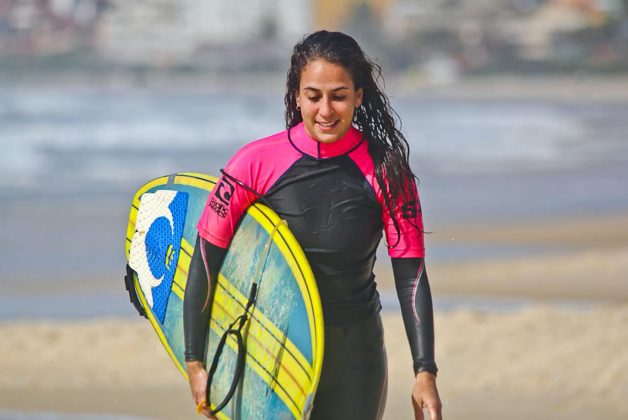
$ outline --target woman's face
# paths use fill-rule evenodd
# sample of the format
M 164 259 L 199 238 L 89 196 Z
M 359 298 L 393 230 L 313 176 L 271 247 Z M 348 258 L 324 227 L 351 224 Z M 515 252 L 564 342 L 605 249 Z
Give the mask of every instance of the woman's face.
M 361 89 L 355 89 L 354 83 L 349 72 L 342 66 L 330 63 L 323 59 L 317 59 L 308 63 L 301 72 L 300 85 L 296 97 L 296 102 L 300 110 L 306 132 L 313 138 L 323 143 L 332 143 L 342 138 L 351 127 L 355 110 L 362 102 L 363 93 Z

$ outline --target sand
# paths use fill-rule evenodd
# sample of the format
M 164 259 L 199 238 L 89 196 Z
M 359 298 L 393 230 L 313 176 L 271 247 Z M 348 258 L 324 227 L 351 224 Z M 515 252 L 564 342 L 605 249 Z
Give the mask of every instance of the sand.
M 433 293 L 451 295 L 475 295 L 501 297 L 522 297 L 549 300 L 575 299 L 582 300 L 605 300 L 628 303 L 628 234 L 628 215 L 622 213 L 598 217 L 592 224 L 591 217 L 576 217 L 521 223 L 514 225 L 493 225 L 451 228 L 435 231 L 426 238 L 426 247 L 428 251 L 427 266 Z M 488 245 L 492 246 L 513 245 L 554 248 L 556 251 L 530 256 L 494 259 L 481 259 L 456 263 L 439 264 L 429 262 L 429 245 L 455 240 L 458 246 Z M 385 289 L 394 287 L 390 268 L 383 264 L 379 267 L 378 284 Z
M 583 220 L 573 219 L 514 226 L 488 226 L 436 232 L 429 240 L 483 241 L 487 243 L 554 244 L 563 247 L 562 251 L 533 256 L 442 265 L 432 264 L 428 267 L 435 300 L 447 295 L 533 298 L 536 304 L 504 312 L 483 312 L 461 309 L 436 312 L 436 351 L 440 372 L 438 382 L 446 419 L 569 419 L 579 417 L 614 419 L 628 418 L 628 289 L 625 281 L 628 263 L 628 215 L 603 217 L 595 227 L 587 227 Z M 159 419 L 197 419 L 185 382 L 166 355 L 148 323 L 140 319 L 123 318 L 55 322 L 46 320 L 0 322 L 0 418 L 3 410 L 72 413 L 116 413 Z M 384 318 L 389 364 L 389 385 L 386 419 L 411 419 L 410 395 L 412 380 L 410 356 L 400 316 L 394 312 L 385 312 Z M 564 307 L 553 304 L 554 299 L 586 299 L 588 305 Z M 385 272 L 378 277 L 382 289 L 392 288 L 392 281 Z
M 583 310 L 571 310 L 540 306 L 506 314 L 480 313 L 464 310 L 436 314 L 437 350 L 440 373 L 438 381 L 446 418 L 461 419 L 510 418 L 567 419 L 584 412 L 594 418 L 619 419 L 628 415 L 628 352 L 628 304 L 606 304 Z M 4 338 L 0 344 L 0 407 L 6 409 L 90 413 L 123 413 L 161 419 L 196 418 L 185 383 L 162 349 L 149 325 L 141 320 L 112 319 L 56 323 L 41 321 L 20 322 L 0 325 L 0 333 Z M 386 419 L 411 418 L 409 398 L 412 382 L 410 356 L 399 314 L 384 314 L 389 364 L 389 388 Z

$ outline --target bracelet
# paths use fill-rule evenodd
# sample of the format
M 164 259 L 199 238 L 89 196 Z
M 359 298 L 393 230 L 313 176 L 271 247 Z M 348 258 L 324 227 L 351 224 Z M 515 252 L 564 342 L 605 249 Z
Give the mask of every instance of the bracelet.
M 196 410 L 198 415 L 201 415 L 202 410 L 206 403 L 206 400 L 203 400 L 197 405 Z

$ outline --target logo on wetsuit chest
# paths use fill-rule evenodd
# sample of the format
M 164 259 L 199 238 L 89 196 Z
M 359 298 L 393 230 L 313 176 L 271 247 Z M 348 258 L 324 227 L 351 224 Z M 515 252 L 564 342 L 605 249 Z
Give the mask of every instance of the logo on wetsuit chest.
M 210 199 L 209 206 L 219 217 L 224 218 L 228 215 L 228 210 L 229 202 L 233 195 L 234 190 L 234 186 L 230 183 L 228 179 L 223 178 L 216 188 L 215 196 Z

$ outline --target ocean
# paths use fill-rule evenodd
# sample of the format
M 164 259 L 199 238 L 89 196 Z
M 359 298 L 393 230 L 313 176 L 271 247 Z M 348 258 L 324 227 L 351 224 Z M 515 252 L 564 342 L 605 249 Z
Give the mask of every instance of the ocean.
M 98 316 L 131 314 L 118 292 L 123 286 L 124 261 L 123 246 L 129 207 L 134 191 L 149 179 L 175 172 L 203 172 L 216 175 L 238 148 L 250 141 L 284 129 L 282 92 L 254 91 L 174 91 L 143 89 L 35 88 L 23 87 L 0 87 L 0 243 L 0 320 L 36 313 L 41 317 L 58 315 L 82 317 L 100 301 Z M 410 143 L 413 168 L 418 175 L 426 230 L 434 231 L 449 226 L 526 221 L 553 217 L 602 215 L 628 210 L 628 118 L 628 103 L 610 102 L 427 98 L 407 92 L 391 99 L 403 122 L 402 129 Z M 437 244 L 427 246 L 430 261 L 444 262 L 556 252 L 561 250 L 508 246 Z

